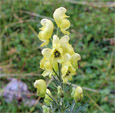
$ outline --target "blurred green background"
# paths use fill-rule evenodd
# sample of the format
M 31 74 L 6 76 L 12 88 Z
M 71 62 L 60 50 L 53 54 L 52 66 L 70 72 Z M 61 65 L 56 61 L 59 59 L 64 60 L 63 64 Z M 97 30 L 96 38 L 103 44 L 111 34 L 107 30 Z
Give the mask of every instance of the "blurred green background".
M 114 99 L 115 89 L 114 85 L 115 79 L 114 62 L 115 64 L 114 56 L 115 50 L 114 52 L 115 39 L 114 41 L 115 8 L 111 5 L 115 5 L 114 3 L 109 3 L 108 4 L 109 0 L 101 0 L 101 4 L 99 0 L 90 0 L 86 1 L 82 0 L 23 0 L 0 0 L 0 44 L 1 49 L 0 68 L 1 73 L 0 76 L 0 90 L 8 84 L 8 78 L 19 78 L 28 85 L 29 90 L 33 93 L 37 92 L 36 91 L 33 84 L 36 79 L 40 78 L 42 71 L 39 67 L 39 63 L 42 57 L 40 45 L 41 43 L 37 36 L 38 31 L 40 26 L 41 28 L 40 21 L 43 18 L 53 18 L 52 15 L 55 9 L 62 6 L 67 9 L 67 15 L 70 16 L 71 28 L 69 29 L 70 33 L 70 38 L 71 36 L 70 42 L 73 46 L 76 52 L 80 54 L 82 58 L 79 64 L 79 68 L 77 71 L 77 76 L 74 76 L 72 83 L 77 84 L 83 87 L 94 89 L 100 91 L 98 93 L 91 91 L 84 90 L 84 98 L 81 104 L 88 103 L 88 105 L 85 109 L 84 113 L 111 113 L 115 112 L 115 103 Z M 17 106 L 18 103 L 13 102 L 9 104 L 5 102 L 4 98 L 0 96 L 0 111 L 5 113 L 10 112 L 29 112 L 32 107 L 26 107 L 22 104 L 19 106 Z M 36 105 L 34 112 L 38 112 L 38 106 Z M 69 99 L 69 95 L 65 98 Z

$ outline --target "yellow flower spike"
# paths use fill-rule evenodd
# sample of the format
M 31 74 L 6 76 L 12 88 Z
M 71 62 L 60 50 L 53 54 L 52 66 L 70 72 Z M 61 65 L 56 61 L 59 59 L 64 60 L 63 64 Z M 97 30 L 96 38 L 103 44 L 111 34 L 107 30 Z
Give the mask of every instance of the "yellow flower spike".
M 42 47 L 48 44 L 49 42 L 50 37 L 51 38 L 53 32 L 54 26 L 52 22 L 53 21 L 51 21 L 47 19 L 42 19 L 41 22 L 40 22 L 43 27 L 39 29 L 41 30 L 38 35 L 39 39 L 44 42 L 41 44 L 41 48 Z
M 82 59 L 81 58 L 81 57 L 78 53 L 74 53 L 71 57 L 71 61 L 70 59 L 72 66 L 73 64 L 73 66 L 76 70 L 78 67 L 78 60 Z
M 73 97 L 74 97 L 75 102 L 81 101 L 83 97 L 83 89 L 79 86 L 75 89 L 74 93 Z
M 59 63 L 63 62 L 63 50 L 60 45 L 60 41 L 58 37 L 55 35 L 53 37 L 53 48 L 51 52 L 51 56 L 52 62 L 59 62 Z
M 40 97 L 44 97 L 46 93 L 46 82 L 44 80 L 40 79 L 38 80 L 36 80 L 34 84 L 34 87 L 37 88 L 37 93 Z
M 61 30 L 63 34 L 69 34 L 67 35 L 71 34 L 67 31 L 66 30 L 70 27 L 70 23 L 68 19 L 66 18 L 70 17 L 65 14 L 67 10 L 63 7 L 59 7 L 61 8 L 58 8 L 54 11 L 53 16 L 55 21 L 57 25 Z
M 48 105 L 50 105 L 50 102 L 52 102 L 52 99 L 51 100 L 50 95 L 52 97 L 52 95 L 49 89 L 46 89 L 46 94 L 45 95 L 44 102 Z
M 64 61 L 62 65 L 62 70 L 61 68 L 63 82 L 66 83 L 69 81 L 67 80 L 72 80 L 72 76 L 76 74 L 76 72 L 70 61 L 71 56 L 67 53 L 67 54 L 64 55 Z

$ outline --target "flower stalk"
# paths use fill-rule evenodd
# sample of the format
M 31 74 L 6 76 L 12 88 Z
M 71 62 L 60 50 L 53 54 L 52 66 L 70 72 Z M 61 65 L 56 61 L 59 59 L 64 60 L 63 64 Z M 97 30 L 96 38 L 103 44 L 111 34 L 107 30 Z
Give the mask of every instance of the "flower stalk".
M 56 34 L 53 35 L 54 27 L 53 23 L 51 20 L 47 19 L 42 19 L 41 22 L 42 27 L 40 29 L 40 33 L 39 31 L 38 37 L 43 43 L 40 45 L 43 47 L 47 46 L 47 48 L 43 48 L 42 53 L 43 57 L 41 61 L 40 62 L 40 68 L 44 70 L 44 71 L 42 74 L 43 77 L 47 77 L 51 78 L 51 77 L 56 81 L 56 85 L 55 86 L 57 90 L 56 94 L 57 94 L 56 100 L 54 97 L 49 89 L 48 89 L 44 80 L 38 80 L 34 83 L 34 87 L 37 88 L 37 95 L 44 98 L 43 113 L 50 112 L 59 112 L 63 113 L 69 108 L 66 106 L 64 98 L 66 94 L 65 90 L 64 92 L 66 85 L 64 84 L 69 82 L 67 81 L 71 81 L 73 76 L 76 75 L 76 71 L 78 68 L 78 62 L 81 58 L 81 56 L 77 53 L 75 52 L 73 47 L 72 46 L 69 42 L 70 39 L 69 34 L 70 34 L 68 30 L 70 26 L 70 21 L 68 20 L 69 16 L 66 15 L 66 11 L 67 11 L 64 7 L 60 7 L 55 10 L 53 14 L 53 17 L 57 25 L 57 29 Z M 76 90 L 74 87 L 71 94 L 71 97 L 76 101 L 74 102 L 79 102 L 83 97 L 83 91 L 81 87 L 77 87 Z M 70 111 L 72 112 L 76 103 L 74 103 L 72 109 L 68 111 Z M 63 35 L 64 36 L 59 36 L 59 31 L 61 31 Z M 51 42 L 52 46 L 53 47 L 48 46 L 49 42 Z M 52 104 L 54 101 L 54 107 L 53 104 Z M 53 37 L 53 39 L 50 38 Z

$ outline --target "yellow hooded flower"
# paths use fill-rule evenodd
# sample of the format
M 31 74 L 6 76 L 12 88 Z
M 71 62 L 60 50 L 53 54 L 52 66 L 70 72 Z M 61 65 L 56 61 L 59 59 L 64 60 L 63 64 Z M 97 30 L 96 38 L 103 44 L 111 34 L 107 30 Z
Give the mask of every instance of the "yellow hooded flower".
M 40 68 L 42 69 L 51 70 L 52 69 L 52 65 L 50 60 L 51 54 L 51 49 L 50 48 L 46 48 L 42 50 L 42 52 L 43 58 L 40 63 Z
M 45 77 L 49 75 L 50 78 L 52 74 L 55 75 L 55 73 L 54 73 L 52 68 L 54 68 L 56 72 L 58 70 L 58 66 L 57 62 L 52 62 L 52 59 L 51 54 L 52 50 L 48 48 L 46 48 L 42 50 L 43 59 L 40 61 L 40 68 L 46 70 L 41 74 Z
M 49 103 L 53 101 L 52 100 L 50 97 L 51 96 L 52 97 L 52 95 L 49 89 L 46 89 L 46 93 L 45 96 L 44 101 L 47 105 L 51 104 Z
M 66 18 L 70 17 L 65 14 L 66 13 L 66 9 L 63 7 L 59 7 L 61 8 L 56 9 L 53 14 L 54 19 L 57 25 L 61 30 L 63 34 L 69 34 L 68 30 L 67 32 L 66 30 L 70 27 L 70 23 L 68 19 L 66 19 Z
M 63 82 L 66 83 L 69 81 L 67 80 L 72 80 L 72 76 L 76 74 L 76 72 L 70 61 L 71 57 L 69 54 L 65 54 L 64 56 L 64 60 L 65 60 L 62 65 L 62 70 L 61 68 Z
M 73 90 L 71 94 L 75 101 L 76 102 L 80 101 L 83 97 L 83 91 L 81 87 L 79 86 L 75 89 L 76 88 L 71 89 Z
M 54 26 L 52 22 L 50 20 L 46 19 L 42 19 L 41 22 L 40 22 L 43 27 L 39 29 L 41 30 L 38 35 L 39 39 L 44 42 L 41 44 L 41 48 L 42 47 L 48 44 L 49 42 L 50 37 L 51 38 L 53 31 Z
M 77 63 L 79 59 L 80 61 L 81 57 L 78 53 L 75 53 L 73 48 L 69 43 L 69 37 L 70 36 L 66 35 L 64 36 L 60 39 L 60 44 L 63 50 L 63 54 L 69 54 L 70 58 L 69 56 L 69 59 L 73 67 L 76 69 L 78 68 L 78 63 Z M 68 60 L 68 59 L 67 58 L 67 60 Z M 66 61 L 65 60 L 65 62 L 66 62 Z
M 46 82 L 44 80 L 40 79 L 38 80 L 36 80 L 34 84 L 34 87 L 37 88 L 37 93 L 40 97 L 44 97 L 46 93 Z
M 51 49 L 47 48 L 43 49 L 42 52 L 43 58 L 40 62 L 40 68 L 46 70 L 41 74 L 45 77 L 49 75 L 50 76 L 51 76 L 53 71 L 52 70 L 52 63 L 50 59 L 51 55 Z
M 69 53 L 71 55 L 75 53 L 73 48 L 69 43 L 69 39 L 70 39 L 68 35 L 63 36 L 60 40 L 60 44 L 63 49 L 63 53 L 66 54 L 64 53 Z
M 61 63 L 63 60 L 63 50 L 60 45 L 60 41 L 57 35 L 54 35 L 53 37 L 53 41 L 52 45 L 53 43 L 53 48 L 51 52 L 52 63 L 53 62 L 57 62 Z
M 76 69 L 78 68 L 78 60 L 82 59 L 81 58 L 81 57 L 78 53 L 74 53 L 71 57 L 70 61 L 71 61 L 72 66 Z

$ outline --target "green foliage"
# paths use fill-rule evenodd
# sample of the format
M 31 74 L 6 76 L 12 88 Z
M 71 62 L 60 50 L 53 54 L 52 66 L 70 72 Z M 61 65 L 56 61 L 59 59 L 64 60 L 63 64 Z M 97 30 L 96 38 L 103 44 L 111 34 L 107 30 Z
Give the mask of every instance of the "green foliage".
M 55 0 L 39 0 L 41 1 L 35 0 L 18 0 L 14 1 L 4 0 L 6 1 L 0 0 L 1 7 L 0 14 L 0 40 L 2 43 L 2 55 L 0 59 L 0 66 L 2 70 L 2 73 L 22 73 L 22 77 L 24 73 L 34 73 L 40 75 L 42 70 L 40 70 L 39 66 L 39 62 L 42 58 L 41 53 L 41 49 L 39 46 L 41 43 L 36 35 L 39 31 L 41 16 L 40 15 L 52 18 L 52 12 L 58 7 L 63 6 L 68 9 L 67 14 L 70 15 L 71 27 L 71 42 L 76 52 L 80 54 L 82 58 L 79 64 L 79 68 L 77 71 L 77 76 L 74 76 L 73 83 L 80 84 L 80 86 L 87 87 L 99 90 L 99 93 L 91 92 L 84 90 L 84 98 L 82 104 L 84 105 L 87 101 L 89 105 L 85 107 L 85 112 L 94 113 L 103 113 L 103 110 L 109 113 L 114 112 L 114 87 L 113 83 L 115 82 L 114 74 L 114 46 L 108 41 L 114 37 L 114 8 L 107 8 L 103 7 L 101 8 L 97 8 L 90 6 L 86 5 L 74 4 L 67 2 Z M 10 104 L 5 103 L 4 99 L 0 97 L 0 111 L 4 112 L 29 112 L 31 108 L 29 107 L 25 107 L 22 102 L 22 105 L 17 106 L 18 103 L 14 102 Z M 28 76 L 22 79 L 22 80 L 28 84 L 30 91 L 35 92 L 35 89 L 33 89 L 33 82 L 39 77 L 32 77 Z M 1 83 L 0 84 L 0 89 L 7 84 L 7 78 L 0 78 Z M 38 104 L 33 111 L 38 112 L 39 106 Z M 69 89 L 65 89 L 68 94 L 71 92 Z M 69 95 L 65 99 L 65 100 L 69 100 Z M 33 13 L 37 14 L 39 16 L 34 16 Z M 51 84 L 49 87 L 53 87 Z M 51 93 L 56 93 L 55 91 Z M 82 110 L 78 112 L 83 112 Z M 78 105 L 78 107 L 82 105 Z M 102 1 L 108 1 L 104 0 Z

